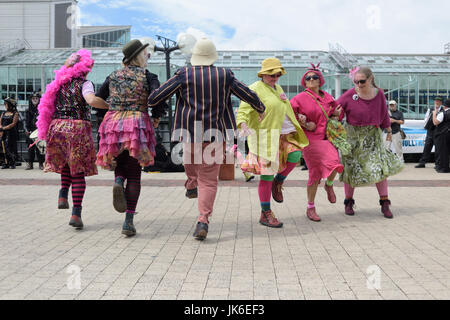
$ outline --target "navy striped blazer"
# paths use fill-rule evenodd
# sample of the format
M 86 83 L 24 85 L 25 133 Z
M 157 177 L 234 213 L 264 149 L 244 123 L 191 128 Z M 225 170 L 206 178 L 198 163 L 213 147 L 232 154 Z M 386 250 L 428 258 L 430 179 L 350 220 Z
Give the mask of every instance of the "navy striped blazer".
M 240 99 L 250 104 L 257 112 L 261 113 L 265 112 L 265 107 L 256 94 L 244 84 L 236 79 L 230 69 L 212 66 L 193 66 L 179 69 L 175 75 L 151 93 L 148 99 L 149 106 L 158 105 L 176 93 L 176 104 L 172 140 L 174 141 L 209 142 L 214 141 L 219 142 L 217 136 L 227 138 L 226 133 L 233 131 L 233 137 L 227 139 L 233 139 L 236 126 L 235 116 L 231 104 L 231 94 L 235 95 Z

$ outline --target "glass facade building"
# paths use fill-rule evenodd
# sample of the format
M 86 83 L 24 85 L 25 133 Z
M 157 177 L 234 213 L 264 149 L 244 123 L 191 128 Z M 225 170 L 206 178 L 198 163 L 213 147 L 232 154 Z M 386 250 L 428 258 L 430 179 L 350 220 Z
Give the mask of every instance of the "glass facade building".
M 445 98 L 450 97 L 450 55 L 379 55 L 355 54 L 346 59 L 348 66 L 367 65 L 373 70 L 378 87 L 383 89 L 388 100 L 396 100 L 406 119 L 423 119 L 426 109 L 432 106 L 434 98 L 438 96 Z M 215 65 L 231 68 L 238 79 L 248 85 L 258 80 L 257 73 L 260 69 L 262 60 L 269 57 L 278 57 L 288 73 L 278 81 L 290 99 L 304 89 L 300 84 L 301 77 L 310 65 L 320 63 L 326 82 L 323 89 L 336 97 L 353 87 L 346 68 L 340 56 L 332 52 L 322 51 L 218 51 L 219 57 Z M 18 100 L 19 111 L 24 112 L 28 104 L 28 99 L 33 91 L 45 91 L 45 86 L 53 80 L 55 69 L 59 68 L 74 50 L 70 49 L 49 49 L 41 50 L 27 49 L 0 59 L 0 110 L 4 110 L 3 100 L 10 95 Z M 97 89 L 111 72 L 121 67 L 123 55 L 120 48 L 97 48 L 91 49 L 95 63 L 93 70 L 88 77 Z M 166 81 L 165 56 L 160 52 L 155 52 L 149 61 L 148 69 L 158 75 L 161 82 Z M 187 59 L 178 51 L 171 53 L 171 74 L 187 63 Z M 164 141 L 168 141 L 168 127 L 167 119 L 162 119 L 161 132 Z M 100 40 L 111 41 L 118 34 L 109 34 Z M 239 105 L 239 100 L 232 96 L 232 104 L 236 109 Z M 127 42 L 127 35 L 119 41 Z
M 397 101 L 406 118 L 415 119 L 422 119 L 427 107 L 433 105 L 433 99 L 437 96 L 448 97 L 450 85 L 450 55 L 362 55 L 352 55 L 356 60 L 354 65 L 367 65 L 374 71 L 377 85 L 385 91 L 386 99 Z M 261 65 L 261 61 L 268 57 L 278 57 L 288 73 L 278 81 L 290 99 L 304 89 L 300 84 L 301 77 L 311 63 L 320 63 L 326 82 L 324 90 L 337 97 L 353 86 L 348 76 L 348 70 L 343 70 L 331 53 L 324 51 L 220 51 L 218 60 L 215 65 L 228 67 L 232 69 L 238 79 L 245 83 L 250 84 L 258 80 L 257 73 Z M 68 56 L 72 53 L 72 49 L 51 49 L 47 50 L 25 50 L 0 60 L 0 99 L 10 96 L 15 96 L 20 105 L 24 105 L 32 92 L 40 89 L 44 91 L 47 84 L 51 82 L 54 76 L 53 70 L 60 67 Z M 123 55 L 120 48 L 93 48 L 92 51 L 95 65 L 88 77 L 96 86 L 100 85 L 113 70 L 120 68 Z M 165 69 L 165 61 L 163 53 L 156 51 L 149 61 L 149 70 L 158 75 L 161 81 L 166 80 Z M 172 73 L 178 68 L 186 65 L 186 58 L 177 50 L 171 57 L 171 69 Z M 123 36 L 122 41 L 128 40 L 127 36 Z M 238 104 L 238 100 L 233 100 L 233 105 Z M 106 39 L 112 40 L 108 35 Z
M 131 40 L 131 36 L 130 27 L 124 28 L 119 28 L 116 30 L 110 30 L 102 32 L 101 29 L 107 27 L 81 27 L 79 32 L 79 36 L 82 37 L 82 46 L 85 48 L 102 48 L 111 47 L 120 48 L 124 46 L 125 44 Z

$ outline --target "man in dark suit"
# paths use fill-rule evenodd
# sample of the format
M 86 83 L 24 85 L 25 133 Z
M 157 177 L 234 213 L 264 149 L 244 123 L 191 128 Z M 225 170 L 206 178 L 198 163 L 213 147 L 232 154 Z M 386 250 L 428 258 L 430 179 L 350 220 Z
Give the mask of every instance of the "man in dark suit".
M 419 161 L 418 165 L 415 166 L 415 168 L 425 168 L 425 164 L 431 159 L 431 152 L 435 143 L 435 129 L 436 127 L 433 122 L 433 116 L 432 118 L 433 109 L 429 108 L 426 114 L 425 119 L 425 123 L 424 127 L 427 131 L 427 134 L 425 140 L 423 152 L 422 156 Z M 443 99 L 440 97 L 436 97 L 434 100 L 434 107 L 439 109 L 443 103 Z M 437 154 L 435 149 L 435 159 Z
M 449 162 L 450 142 L 450 99 L 447 99 L 444 105 L 438 109 L 436 108 L 433 112 L 433 122 L 436 127 L 435 132 L 435 144 L 437 156 L 436 163 L 436 171 L 439 173 L 446 173 L 450 172 Z
M 254 92 L 235 78 L 233 73 L 230 69 L 212 66 L 218 57 L 215 46 L 208 38 L 199 39 L 193 49 L 191 61 L 192 66 L 179 69 L 174 76 L 149 95 L 149 106 L 157 105 L 174 94 L 177 96 L 172 141 L 178 141 L 183 142 L 183 154 L 185 170 L 187 177 L 186 186 L 188 198 L 198 198 L 198 208 L 200 212 L 194 236 L 197 240 L 204 240 L 208 234 L 209 218 L 212 214 L 217 188 L 220 165 L 223 161 L 225 138 L 233 141 L 236 124 L 230 96 L 232 94 L 247 102 L 263 117 L 265 107 Z M 232 132 L 232 137 L 227 136 L 228 131 Z

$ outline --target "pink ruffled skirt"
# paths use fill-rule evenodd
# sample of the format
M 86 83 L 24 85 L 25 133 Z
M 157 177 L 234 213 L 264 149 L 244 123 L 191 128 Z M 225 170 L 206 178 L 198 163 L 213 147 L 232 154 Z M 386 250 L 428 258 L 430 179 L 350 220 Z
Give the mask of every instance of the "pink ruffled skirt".
M 307 185 L 310 186 L 314 185 L 315 182 L 320 181 L 329 177 L 334 170 L 337 170 L 338 173 L 343 173 L 344 167 L 340 161 L 338 152 L 336 148 L 327 140 L 310 140 L 310 144 L 303 150 L 303 156 L 308 167 L 309 177 Z
M 46 139 L 46 157 L 44 169 L 45 172 L 53 172 L 61 174 L 63 169 L 67 165 L 69 166 L 71 175 L 77 175 L 82 173 L 86 176 L 96 175 L 98 172 L 95 164 L 96 154 L 93 140 L 91 122 L 82 120 L 54 119 L 50 124 Z
M 114 158 L 121 154 L 124 150 L 128 150 L 130 156 L 138 160 L 139 164 L 144 167 L 154 163 L 156 141 L 153 127 L 148 114 L 138 111 L 108 111 L 105 116 L 99 128 L 100 140 L 96 163 L 104 169 L 110 169 L 114 167 L 115 162 Z

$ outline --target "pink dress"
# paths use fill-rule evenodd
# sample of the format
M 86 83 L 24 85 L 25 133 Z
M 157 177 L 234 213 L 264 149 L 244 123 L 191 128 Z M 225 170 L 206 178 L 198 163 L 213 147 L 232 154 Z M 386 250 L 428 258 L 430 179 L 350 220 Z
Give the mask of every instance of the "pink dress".
M 304 131 L 309 141 L 309 145 L 303 150 L 303 155 L 309 171 L 309 175 L 308 186 L 313 186 L 318 180 L 320 184 L 321 178 L 328 178 L 335 169 L 338 173 L 342 173 L 345 167 L 340 163 L 338 151 L 326 138 L 326 128 L 327 120 L 322 110 L 315 100 L 306 92 L 302 92 L 291 99 L 291 105 L 297 117 L 301 114 L 305 115 L 308 122 L 314 122 L 317 128 L 313 131 Z M 317 95 L 309 89 L 305 89 L 318 100 L 329 116 L 333 113 L 337 105 L 333 97 L 322 90 L 323 97 Z

